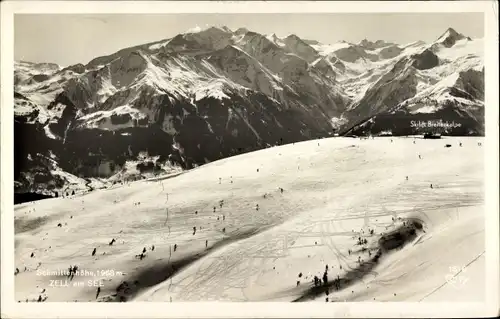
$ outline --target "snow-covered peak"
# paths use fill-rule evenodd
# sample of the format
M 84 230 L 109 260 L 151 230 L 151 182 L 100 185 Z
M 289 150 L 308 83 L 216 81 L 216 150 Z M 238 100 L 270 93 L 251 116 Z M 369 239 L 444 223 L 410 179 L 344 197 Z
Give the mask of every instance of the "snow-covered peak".
M 388 43 L 382 40 L 378 40 L 374 42 L 370 41 L 366 39 L 361 40 L 358 45 L 369 50 L 373 50 L 388 46 L 392 44 L 393 43 Z
M 52 63 L 38 63 L 26 61 L 15 61 L 14 64 L 14 69 L 18 71 L 24 71 L 28 72 L 32 74 L 52 74 L 60 70 L 61 70 L 61 68 L 58 64 Z
M 438 39 L 437 41 L 439 42 L 443 41 L 447 38 L 452 37 L 463 37 L 463 35 L 462 35 L 452 28 L 448 28 Z
M 275 41 L 279 39 L 281 39 L 274 33 L 272 33 L 265 36 L 269 39 L 269 40 L 274 42 Z
M 442 34 L 435 42 L 436 44 L 440 44 L 448 48 L 453 46 L 458 41 L 464 39 L 471 40 L 470 38 L 463 35 L 463 34 L 459 33 L 452 28 L 448 28 L 445 33 Z
M 331 44 L 315 44 L 311 45 L 321 56 L 325 56 L 329 55 L 334 52 L 341 49 L 346 48 L 350 46 L 350 44 L 344 41 L 339 41 L 339 42 Z
M 276 45 L 280 47 L 284 47 L 285 45 L 285 44 L 282 38 L 278 37 L 275 33 L 273 33 L 266 36 L 266 38 L 270 41 Z
M 246 28 L 242 27 L 243 28 L 238 28 L 234 33 L 239 35 L 248 33 L 250 31 Z
M 427 44 L 424 41 L 420 40 L 419 40 L 401 46 L 403 49 L 410 48 L 422 47 L 423 46 Z
M 219 32 L 232 33 L 232 30 L 229 28 L 225 26 L 214 26 L 206 25 L 203 27 L 196 25 L 196 26 L 190 29 L 185 32 L 186 34 L 195 33 L 208 32 L 212 32 L 216 33 Z

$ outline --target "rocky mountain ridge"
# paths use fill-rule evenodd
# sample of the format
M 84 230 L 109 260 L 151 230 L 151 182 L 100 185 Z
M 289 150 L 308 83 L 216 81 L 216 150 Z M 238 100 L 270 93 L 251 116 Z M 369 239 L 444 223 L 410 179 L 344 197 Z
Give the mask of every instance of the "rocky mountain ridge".
M 461 128 L 445 128 L 450 135 L 484 135 L 484 73 L 482 39 L 470 39 L 450 28 L 431 44 L 419 42 L 406 45 L 364 40 L 357 44 L 345 42 L 326 44 L 292 35 L 282 38 L 275 34 L 263 35 L 243 28 L 233 31 L 225 27 L 212 27 L 164 40 L 123 49 L 113 54 L 96 58 L 85 65 L 79 64 L 63 68 L 56 65 L 15 62 L 15 166 L 16 192 L 49 192 L 89 183 L 88 178 L 113 183 L 144 175 L 189 168 L 229 156 L 279 144 L 330 136 L 337 133 L 360 135 L 387 133 L 402 135 L 421 133 L 409 122 L 430 119 L 461 122 Z

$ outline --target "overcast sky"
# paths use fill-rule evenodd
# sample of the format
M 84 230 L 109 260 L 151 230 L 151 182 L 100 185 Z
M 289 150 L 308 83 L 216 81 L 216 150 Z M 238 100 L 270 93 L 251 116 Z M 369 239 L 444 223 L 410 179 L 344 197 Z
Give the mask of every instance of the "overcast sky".
M 436 40 L 449 26 L 469 37 L 476 38 L 484 36 L 484 22 L 482 13 L 386 13 L 382 14 L 364 13 L 330 13 L 318 14 L 169 14 L 147 15 L 143 14 L 129 15 L 123 14 L 107 15 L 65 15 L 61 14 L 15 15 L 14 26 L 14 37 L 15 59 L 36 62 L 50 62 L 66 66 L 78 63 L 85 64 L 96 57 L 113 53 L 123 48 L 169 38 L 198 26 L 226 26 L 232 29 L 244 27 L 257 32 L 266 34 L 275 33 L 279 36 L 286 36 L 293 33 L 303 38 L 316 40 L 325 43 L 334 43 L 341 40 L 357 43 L 363 39 L 374 41 L 379 39 L 403 44 L 419 40 L 430 42 Z

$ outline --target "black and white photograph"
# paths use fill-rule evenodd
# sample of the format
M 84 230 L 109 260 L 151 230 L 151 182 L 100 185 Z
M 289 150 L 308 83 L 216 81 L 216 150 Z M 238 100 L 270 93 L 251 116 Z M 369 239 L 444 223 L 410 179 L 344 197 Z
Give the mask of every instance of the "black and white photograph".
M 161 301 L 165 313 L 178 302 L 194 314 L 199 302 L 240 305 L 264 302 L 239 311 L 242 317 L 278 301 L 285 317 L 298 304 L 320 302 L 325 315 L 353 316 L 349 310 L 332 310 L 342 305 L 382 308 L 397 303 L 414 303 L 412 311 L 448 311 L 456 316 L 474 314 L 460 308 L 473 303 L 478 316 L 498 314 L 498 28 L 498 6 L 489 1 L 460 1 L 454 11 L 422 11 L 414 1 L 405 11 L 403 2 L 364 3 L 366 11 L 359 11 L 360 3 L 344 3 L 348 10 L 325 0 L 328 10 L 314 9 L 319 3 L 302 2 L 304 10 L 292 2 L 270 3 L 182 3 L 154 2 L 137 13 L 133 10 L 140 2 L 86 2 L 84 6 L 63 2 L 46 2 L 51 9 L 11 3 L 2 7 L 2 231 L 10 229 L 2 239 L 2 303 L 11 303 L 9 317 L 31 304 L 72 303 L 67 310 L 87 302 L 111 305 Z M 385 315 L 405 316 L 405 308 L 390 312 Z M 431 303 L 448 303 L 444 310 Z M 434 5 L 428 0 L 421 7 Z

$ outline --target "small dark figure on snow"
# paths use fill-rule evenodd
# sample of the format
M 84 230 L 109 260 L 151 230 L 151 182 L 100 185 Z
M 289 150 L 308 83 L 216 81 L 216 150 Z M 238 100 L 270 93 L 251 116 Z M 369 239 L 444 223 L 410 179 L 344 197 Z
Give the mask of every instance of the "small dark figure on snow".
M 217 218 L 218 222 L 220 219 L 219 215 Z
M 206 240 L 205 245 L 206 243 L 206 249 L 208 246 L 208 240 Z
M 96 248 L 94 248 L 92 254 L 92 256 L 95 256 L 96 252 Z
M 297 279 L 296 286 L 299 286 L 300 285 L 300 281 L 298 280 Z
M 320 283 L 320 279 L 316 276 L 314 276 L 314 286 L 317 287 Z
M 116 240 L 113 238 L 110 242 L 109 244 L 110 246 L 113 245 L 113 244 Z
M 20 272 L 18 267 L 17 269 L 16 267 L 15 274 L 16 275 Z
M 58 227 L 62 227 L 62 224 L 60 223 L 57 224 Z
M 37 301 L 38 302 L 42 302 L 42 297 L 40 294 L 39 297 Z
M 216 207 L 214 205 L 213 210 L 213 212 L 216 212 Z
M 154 251 L 155 247 L 156 246 L 152 245 L 151 250 Z
M 223 220 L 225 220 L 225 215 L 223 215 Z
M 327 285 L 328 281 L 328 276 L 326 271 L 325 270 L 323 277 L 323 284 L 326 285 Z
M 177 249 L 177 244 L 174 244 L 174 253 Z
M 34 257 L 34 253 L 32 252 L 30 257 L 33 258 Z
M 97 288 L 96 299 L 97 299 L 100 293 L 101 289 L 100 287 Z
M 225 233 L 226 229 L 224 228 L 223 227 L 222 232 Z
M 199 214 L 198 213 L 198 211 L 195 211 L 195 215 Z
M 430 183 L 430 188 L 433 189 L 433 185 L 431 184 Z
M 408 176 L 406 176 L 406 180 L 408 180 Z
M 256 208 L 257 212 L 259 209 L 259 205 L 257 203 Z
M 221 178 L 219 178 L 219 184 L 221 184 Z
M 193 234 L 194 236 L 196 232 L 196 228 L 194 225 L 193 230 Z
M 142 253 L 145 253 L 146 251 L 146 247 L 144 247 Z
M 459 146 L 462 147 L 462 143 L 460 141 Z
M 419 159 L 421 159 L 421 155 L 417 155 L 419 156 Z
M 259 169 L 257 169 L 257 172 L 259 172 Z

